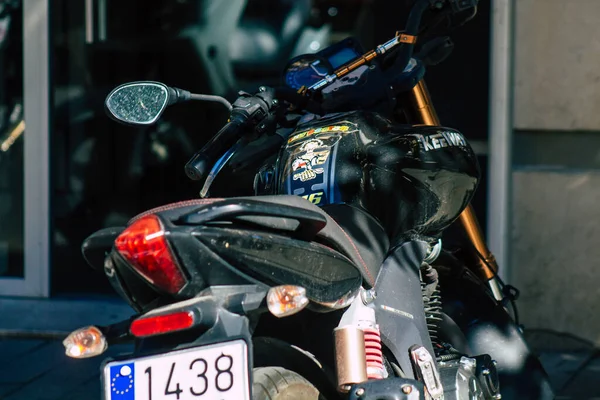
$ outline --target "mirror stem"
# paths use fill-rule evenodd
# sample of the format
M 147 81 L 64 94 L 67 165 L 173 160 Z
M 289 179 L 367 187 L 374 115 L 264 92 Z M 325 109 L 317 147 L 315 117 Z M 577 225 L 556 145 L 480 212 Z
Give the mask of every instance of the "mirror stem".
M 210 95 L 194 94 L 190 94 L 190 99 L 193 100 L 208 101 L 217 102 L 223 104 L 230 112 L 232 109 L 232 105 L 229 101 L 224 98 L 220 96 Z
M 189 92 L 178 88 L 170 87 L 169 90 L 169 105 L 181 102 L 192 100 L 206 101 L 217 102 L 222 104 L 226 107 L 228 111 L 232 111 L 232 107 L 231 103 L 224 98 L 220 96 L 211 95 L 195 94 Z

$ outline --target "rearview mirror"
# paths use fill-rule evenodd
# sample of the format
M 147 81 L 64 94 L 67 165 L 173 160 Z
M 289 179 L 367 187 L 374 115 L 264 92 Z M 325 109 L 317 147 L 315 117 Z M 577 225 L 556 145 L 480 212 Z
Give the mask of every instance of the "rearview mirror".
M 170 92 L 169 87 L 161 83 L 155 82 L 131 82 L 119 86 L 110 92 L 105 101 L 105 106 L 110 116 L 119 121 L 127 124 L 140 125 L 150 125 L 156 122 L 170 103 Z

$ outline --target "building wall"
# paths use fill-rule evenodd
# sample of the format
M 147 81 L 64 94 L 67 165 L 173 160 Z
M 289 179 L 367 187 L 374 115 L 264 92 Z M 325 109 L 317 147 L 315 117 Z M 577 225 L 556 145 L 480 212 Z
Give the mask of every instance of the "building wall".
M 526 328 L 540 328 L 568 332 L 600 344 L 600 244 L 600 171 L 548 171 L 523 170 L 514 172 L 514 202 L 513 219 L 512 274 L 515 285 L 522 291 L 519 302 L 522 322 Z
M 520 129 L 565 130 L 600 130 L 600 27 L 598 23 L 600 16 L 600 1 L 587 0 L 515 0 L 515 57 L 515 128 Z
M 597 317 L 600 306 L 600 120 L 600 2 L 589 0 L 515 0 L 515 65 L 514 120 L 515 127 L 513 188 L 512 283 L 521 290 L 520 309 L 525 327 L 565 331 L 600 344 L 600 321 Z

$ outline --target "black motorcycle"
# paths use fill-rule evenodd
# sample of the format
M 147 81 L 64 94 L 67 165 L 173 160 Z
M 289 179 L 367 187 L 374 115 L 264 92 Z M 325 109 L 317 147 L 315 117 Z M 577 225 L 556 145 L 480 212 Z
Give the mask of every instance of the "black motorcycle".
M 440 126 L 423 79 L 425 66 L 441 61 L 451 48 L 446 38 L 431 40 L 412 55 L 423 18 L 472 18 L 476 0 L 417 0 L 412 7 L 405 30 L 366 54 L 352 38 L 318 52 L 290 60 L 282 88 L 261 87 L 255 94 L 241 92 L 233 104 L 214 96 L 198 95 L 155 82 L 135 82 L 121 85 L 109 94 L 104 105 L 115 120 L 132 125 L 153 125 L 167 106 L 186 100 L 218 101 L 230 109 L 230 119 L 221 131 L 185 165 L 189 178 L 204 181 L 200 198 L 153 209 L 134 217 L 126 227 L 103 229 L 90 236 L 83 245 L 84 256 L 91 265 L 102 265 L 111 284 L 139 314 L 124 322 L 106 327 L 86 327 L 71 333 L 64 342 L 68 356 L 78 358 L 100 355 L 110 343 L 135 342 L 135 353 L 106 361 L 101 370 L 105 399 L 393 399 L 446 399 L 553 398 L 546 375 L 507 309 L 515 293 L 498 278 L 495 261 L 485 244 L 470 204 L 480 178 L 479 164 L 466 139 L 457 130 Z M 209 195 L 213 182 L 226 165 L 229 172 L 219 186 L 232 190 L 244 184 L 235 171 L 253 171 L 254 196 L 220 198 L 219 189 Z M 458 219 L 470 239 L 458 253 L 442 249 L 441 234 Z

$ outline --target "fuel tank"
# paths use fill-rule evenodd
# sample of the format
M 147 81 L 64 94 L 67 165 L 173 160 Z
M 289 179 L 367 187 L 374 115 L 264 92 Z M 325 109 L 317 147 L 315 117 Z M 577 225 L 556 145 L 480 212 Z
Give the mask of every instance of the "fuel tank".
M 391 240 L 397 240 L 406 235 L 417 234 L 436 237 L 456 219 L 472 198 L 480 178 L 480 168 L 474 152 L 461 133 L 453 129 L 442 127 L 398 125 L 374 112 L 356 111 L 330 115 L 299 125 L 290 136 L 280 152 L 275 169 L 274 189 L 276 193 L 298 195 L 319 206 L 344 203 L 364 209 L 381 222 Z

